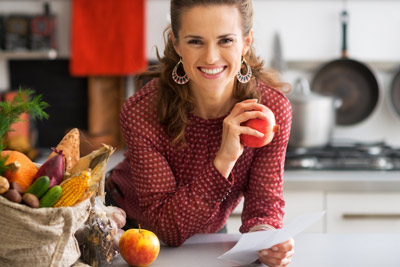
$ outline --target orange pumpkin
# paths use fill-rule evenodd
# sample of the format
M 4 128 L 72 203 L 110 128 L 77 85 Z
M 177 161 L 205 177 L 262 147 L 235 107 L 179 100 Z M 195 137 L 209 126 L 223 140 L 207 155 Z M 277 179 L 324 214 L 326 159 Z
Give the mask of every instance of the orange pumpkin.
M 4 172 L 3 176 L 7 178 L 9 182 L 17 182 L 21 186 L 24 191 L 32 184 L 35 176 L 38 170 L 34 163 L 24 154 L 20 152 L 16 151 L 9 150 L 5 150 L 1 152 L 1 157 L 8 157 L 5 163 L 6 167 L 8 164 L 9 168 Z

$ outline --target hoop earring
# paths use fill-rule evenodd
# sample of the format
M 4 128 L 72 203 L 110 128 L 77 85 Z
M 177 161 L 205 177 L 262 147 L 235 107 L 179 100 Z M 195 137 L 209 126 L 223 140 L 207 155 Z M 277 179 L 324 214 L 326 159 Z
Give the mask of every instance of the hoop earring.
M 189 78 L 185 72 L 185 75 L 181 76 L 178 75 L 177 70 L 179 66 L 182 62 L 182 59 L 180 58 L 179 62 L 176 64 L 172 72 L 172 78 L 175 83 L 182 85 L 182 84 L 186 84 L 189 80 Z
M 242 76 L 241 71 L 240 69 L 237 74 L 237 78 L 240 83 L 246 83 L 250 81 L 252 75 L 252 71 L 250 66 L 244 58 L 243 57 L 241 64 L 245 64 L 247 68 L 247 74 Z

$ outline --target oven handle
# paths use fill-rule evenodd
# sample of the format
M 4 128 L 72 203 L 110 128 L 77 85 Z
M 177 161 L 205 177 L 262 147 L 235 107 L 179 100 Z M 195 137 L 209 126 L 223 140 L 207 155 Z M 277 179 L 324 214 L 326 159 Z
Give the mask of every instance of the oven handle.
M 343 219 L 348 220 L 371 219 L 400 219 L 400 213 L 357 213 L 344 213 L 342 216 Z

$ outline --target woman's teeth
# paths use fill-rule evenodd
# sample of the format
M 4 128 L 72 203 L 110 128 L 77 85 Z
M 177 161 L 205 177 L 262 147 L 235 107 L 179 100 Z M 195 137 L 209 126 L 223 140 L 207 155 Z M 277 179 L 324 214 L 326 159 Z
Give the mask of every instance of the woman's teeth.
M 218 74 L 224 70 L 224 68 L 222 67 L 220 68 L 216 68 L 210 69 L 204 68 L 200 68 L 201 71 L 209 75 L 214 75 Z

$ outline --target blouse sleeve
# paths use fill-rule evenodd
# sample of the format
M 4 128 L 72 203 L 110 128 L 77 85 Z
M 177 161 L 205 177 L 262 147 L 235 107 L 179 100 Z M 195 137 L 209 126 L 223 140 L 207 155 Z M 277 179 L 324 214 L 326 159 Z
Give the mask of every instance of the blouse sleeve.
M 155 232 L 162 241 L 171 246 L 179 246 L 188 238 L 193 235 L 202 231 L 207 225 L 217 214 L 220 208 L 220 204 L 229 192 L 233 184 L 233 177 L 226 178 L 222 176 L 214 166 L 212 162 L 207 163 L 202 172 L 189 183 L 184 185 L 177 185 L 174 175 L 165 157 L 158 151 L 150 137 L 144 136 L 138 127 L 133 126 L 129 123 L 123 123 L 122 128 L 128 147 L 127 154 L 131 171 L 131 178 L 128 185 L 135 189 L 138 198 L 142 221 L 149 229 Z M 121 122 L 128 122 L 127 113 L 123 111 L 121 114 Z
M 280 125 L 280 131 L 274 137 L 271 143 L 261 148 L 257 149 L 252 165 L 247 189 L 245 190 L 244 195 L 245 200 L 242 215 L 242 224 L 240 231 L 243 233 L 260 228 L 281 228 L 283 225 L 284 205 L 283 194 L 283 178 L 286 150 L 290 132 L 292 115 L 291 110 L 291 106 L 288 100 L 282 95 L 279 102 L 270 107 L 274 112 L 277 124 Z

